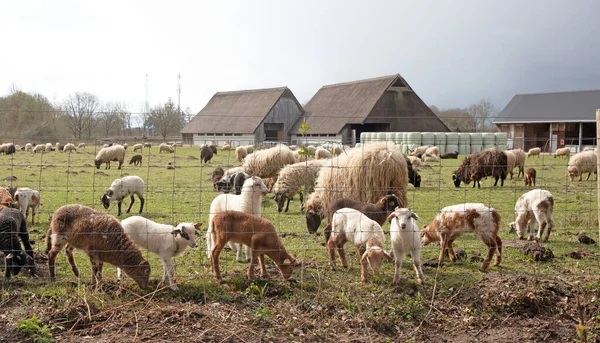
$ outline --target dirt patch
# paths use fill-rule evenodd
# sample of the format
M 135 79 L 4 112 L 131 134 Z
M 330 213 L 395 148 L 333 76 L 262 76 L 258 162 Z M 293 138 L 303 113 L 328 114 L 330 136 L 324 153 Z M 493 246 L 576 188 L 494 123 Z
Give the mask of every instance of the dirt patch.
M 95 175 L 106 176 L 110 176 L 107 174 L 103 172 L 99 171 L 95 173 L 97 174 Z
M 78 172 L 74 171 L 67 171 L 67 174 L 78 175 Z
M 594 245 L 596 244 L 595 240 L 590 237 L 586 235 L 584 231 L 580 231 L 577 236 L 580 243 L 590 245 Z
M 577 248 L 579 249 L 574 249 L 573 251 L 566 253 L 565 252 L 565 256 L 570 257 L 574 259 L 581 259 L 585 257 L 588 257 L 593 255 L 593 253 L 583 248 Z
M 82 165 L 85 167 L 92 167 L 92 165 L 85 163 L 87 164 Z
M 187 157 L 186 160 L 199 160 L 199 158 L 195 157 L 190 155 L 190 156 Z
M 15 176 L 11 176 L 7 177 L 5 177 L 5 178 L 1 180 L 3 181 L 16 181 L 19 179 Z
M 530 255 L 534 261 L 538 261 L 543 262 L 549 261 L 555 257 L 551 249 L 544 247 L 540 244 L 536 242 L 528 242 L 521 250 L 522 253 L 526 255 Z

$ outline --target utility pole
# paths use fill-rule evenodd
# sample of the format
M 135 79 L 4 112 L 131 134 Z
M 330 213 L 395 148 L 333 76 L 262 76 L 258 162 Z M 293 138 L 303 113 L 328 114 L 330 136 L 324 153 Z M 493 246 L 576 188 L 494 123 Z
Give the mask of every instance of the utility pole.
M 178 84 L 177 88 L 178 100 L 177 112 L 182 124 L 185 124 L 185 121 L 181 114 L 180 105 L 181 87 L 181 73 L 178 73 Z
M 148 74 L 146 74 L 145 77 L 145 106 L 144 110 L 145 112 L 143 116 L 143 120 L 144 118 L 142 125 L 143 129 L 143 133 L 146 134 L 146 120 L 149 114 L 148 115 L 149 111 L 148 90 L 148 86 L 149 88 L 148 81 Z

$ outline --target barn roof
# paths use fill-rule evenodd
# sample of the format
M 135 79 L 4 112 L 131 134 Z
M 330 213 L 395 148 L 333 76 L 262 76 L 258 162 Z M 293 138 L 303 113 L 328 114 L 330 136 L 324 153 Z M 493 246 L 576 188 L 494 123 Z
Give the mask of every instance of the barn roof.
M 277 88 L 261 89 L 225 92 L 217 92 L 200 112 L 182 129 L 181 133 L 236 133 L 247 134 L 254 133 L 257 128 L 265 118 L 272 108 L 284 94 L 292 96 L 300 108 L 302 108 L 293 95 L 293 93 L 286 87 L 279 87 Z
M 524 94 L 519 94 L 515 95 L 502 111 L 498 114 L 494 124 L 520 123 L 539 123 L 562 122 L 595 122 L 596 109 L 600 108 L 600 90 L 589 90 L 585 91 L 577 91 L 550 93 Z

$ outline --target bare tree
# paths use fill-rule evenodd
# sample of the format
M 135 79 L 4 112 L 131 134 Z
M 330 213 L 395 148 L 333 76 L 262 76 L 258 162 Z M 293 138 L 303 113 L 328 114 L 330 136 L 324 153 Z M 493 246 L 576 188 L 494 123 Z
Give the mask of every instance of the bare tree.
M 442 110 L 434 106 L 430 106 L 431 110 L 446 124 L 451 131 L 456 132 L 467 132 L 475 130 L 476 124 L 474 120 L 470 116 L 466 109 L 461 108 L 457 108 Z
M 165 139 L 168 134 L 173 133 L 178 133 L 181 128 L 181 118 L 177 110 L 176 106 L 170 97 L 167 102 L 163 105 L 156 106 L 150 110 L 150 114 L 148 119 L 148 123 L 154 126 L 156 131 Z
M 475 131 L 484 131 L 488 130 L 492 126 L 491 121 L 494 116 L 494 107 L 492 103 L 487 99 L 481 99 L 478 103 L 470 105 L 467 110 L 470 116 L 475 122 Z
M 117 102 L 107 102 L 103 107 L 103 111 L 98 114 L 98 118 L 100 122 L 104 132 L 105 137 L 109 136 L 111 132 L 118 130 L 121 126 L 122 113 L 126 112 L 122 105 Z
M 76 139 L 81 139 L 83 133 L 87 131 L 89 137 L 90 137 L 94 122 L 94 117 L 97 109 L 99 108 L 100 104 L 99 100 L 96 95 L 86 92 L 77 92 L 77 93 L 70 95 L 64 100 L 63 105 L 66 114 L 69 132 L 73 134 Z

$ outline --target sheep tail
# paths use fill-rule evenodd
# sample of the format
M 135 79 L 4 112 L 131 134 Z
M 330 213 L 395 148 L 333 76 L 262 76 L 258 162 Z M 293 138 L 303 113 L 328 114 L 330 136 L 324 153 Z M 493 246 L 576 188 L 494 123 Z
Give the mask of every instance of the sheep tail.
M 52 247 L 52 243 L 51 238 L 52 229 L 50 228 L 49 228 L 46 235 L 45 242 L 46 246 L 46 250 L 45 252 L 47 255 L 50 251 Z

